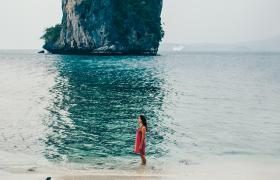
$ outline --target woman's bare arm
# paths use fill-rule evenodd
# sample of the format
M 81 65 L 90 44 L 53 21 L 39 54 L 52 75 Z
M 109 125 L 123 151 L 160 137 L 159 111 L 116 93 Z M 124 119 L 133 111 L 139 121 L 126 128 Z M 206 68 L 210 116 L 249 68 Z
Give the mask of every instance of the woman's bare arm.
M 139 149 L 143 149 L 142 148 L 144 141 L 146 133 L 146 128 L 144 127 L 142 128 L 141 129 L 141 133 L 142 131 L 141 135 L 142 133 L 141 141 Z

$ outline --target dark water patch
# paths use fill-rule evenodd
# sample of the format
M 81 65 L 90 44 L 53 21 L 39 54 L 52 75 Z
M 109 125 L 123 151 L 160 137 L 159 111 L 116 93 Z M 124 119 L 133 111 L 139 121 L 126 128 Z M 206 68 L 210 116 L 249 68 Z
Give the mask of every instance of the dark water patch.
M 60 56 L 56 63 L 58 74 L 55 85 L 48 91 L 54 96 L 52 105 L 48 107 L 49 115 L 46 120 L 46 124 L 49 128 L 49 132 L 45 140 L 46 148 L 45 156 L 49 159 L 54 159 L 64 157 L 70 161 L 78 161 L 77 157 L 94 157 L 99 158 L 125 156 L 129 154 L 133 154 L 135 131 L 137 127 L 137 116 L 143 114 L 147 117 L 148 121 L 147 147 L 151 156 L 162 156 L 165 152 L 164 148 L 160 146 L 164 139 L 162 132 L 158 131 L 157 127 L 164 128 L 162 115 L 162 107 L 164 95 L 161 89 L 164 81 L 157 73 L 156 67 L 151 67 L 144 64 L 141 66 L 135 66 L 135 57 L 131 58 L 109 59 L 109 57 L 97 58 L 87 57 L 77 58 L 73 60 L 68 56 Z M 146 57 L 146 61 L 153 63 L 153 57 Z

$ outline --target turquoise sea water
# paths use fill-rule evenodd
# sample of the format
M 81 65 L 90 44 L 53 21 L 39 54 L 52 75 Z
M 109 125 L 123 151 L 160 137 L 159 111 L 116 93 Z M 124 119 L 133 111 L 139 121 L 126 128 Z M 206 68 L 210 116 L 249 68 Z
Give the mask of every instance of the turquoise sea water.
M 0 168 L 5 168 L 17 165 L 29 165 L 41 162 L 59 165 L 75 164 L 76 168 L 113 169 L 132 169 L 140 162 L 139 157 L 133 154 L 135 131 L 137 127 L 137 115 L 142 114 L 146 115 L 148 122 L 147 147 L 147 157 L 153 169 L 163 169 L 172 166 L 185 166 L 197 163 L 202 159 L 212 156 L 218 156 L 225 157 L 239 155 L 253 158 L 261 156 L 276 158 L 280 157 L 280 54 L 276 53 L 203 53 L 161 52 L 161 56 L 152 57 L 134 56 L 99 57 L 38 54 L 34 51 L 2 51 L 0 53 L 0 154 L 2 153 Z M 24 156 L 30 157 L 19 161 Z

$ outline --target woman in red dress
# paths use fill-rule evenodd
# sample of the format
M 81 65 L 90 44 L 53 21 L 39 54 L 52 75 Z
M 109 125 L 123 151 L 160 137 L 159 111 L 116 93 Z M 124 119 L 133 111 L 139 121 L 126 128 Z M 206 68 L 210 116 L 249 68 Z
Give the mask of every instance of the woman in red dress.
M 138 118 L 138 123 L 140 127 L 137 129 L 136 134 L 135 144 L 134 153 L 139 154 L 141 158 L 142 162 L 142 165 L 145 165 L 146 163 L 145 152 L 146 144 L 146 140 L 147 122 L 145 116 L 141 115 Z

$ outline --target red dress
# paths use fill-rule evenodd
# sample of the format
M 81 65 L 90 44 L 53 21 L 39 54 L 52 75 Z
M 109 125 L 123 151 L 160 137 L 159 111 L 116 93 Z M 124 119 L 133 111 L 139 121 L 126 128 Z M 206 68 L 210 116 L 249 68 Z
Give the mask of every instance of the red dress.
M 142 133 L 141 128 L 138 128 L 136 132 L 135 145 L 134 149 L 134 153 L 140 154 L 141 155 L 145 155 L 145 150 L 146 144 L 145 137 L 144 140 L 141 151 L 140 151 L 139 147 L 141 143 L 142 137 Z

